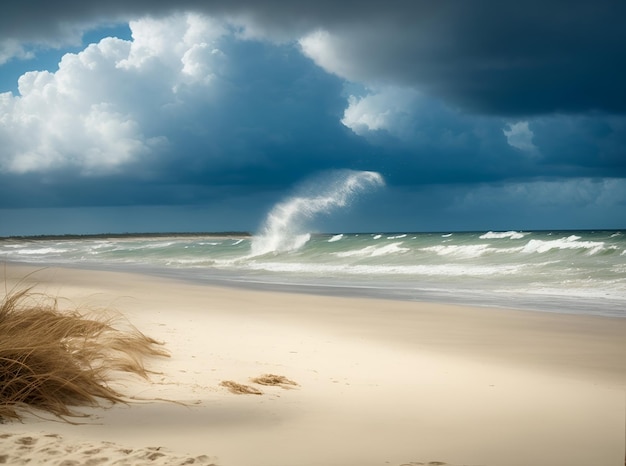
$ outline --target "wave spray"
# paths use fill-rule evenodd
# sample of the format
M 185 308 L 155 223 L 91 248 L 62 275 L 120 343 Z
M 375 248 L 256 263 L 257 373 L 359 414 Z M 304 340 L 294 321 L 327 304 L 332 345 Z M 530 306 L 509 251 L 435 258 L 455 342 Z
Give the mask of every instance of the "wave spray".
M 294 195 L 275 205 L 269 213 L 262 227 L 259 235 L 253 238 L 251 246 L 253 256 L 297 250 L 305 244 L 310 238 L 307 228 L 312 220 L 320 214 L 328 214 L 337 209 L 347 206 L 358 194 L 373 188 L 384 186 L 384 179 L 379 173 L 370 171 L 334 170 L 309 180 L 299 187 Z

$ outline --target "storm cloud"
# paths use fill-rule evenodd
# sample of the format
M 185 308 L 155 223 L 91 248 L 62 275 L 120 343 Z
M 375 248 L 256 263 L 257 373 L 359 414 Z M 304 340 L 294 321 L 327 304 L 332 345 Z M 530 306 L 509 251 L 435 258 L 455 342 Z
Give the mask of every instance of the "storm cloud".
M 626 81 L 626 31 L 623 27 L 624 2 L 460 2 L 390 1 L 386 2 L 198 1 L 163 1 L 55 2 L 24 1 L 5 6 L 0 19 L 0 64 L 34 63 L 19 79 L 16 92 L 0 93 L 0 208 L 107 208 L 111 206 L 208 206 L 237 205 L 239 222 L 246 207 L 265 210 L 292 186 L 313 173 L 335 168 L 380 171 L 388 186 L 365 212 L 356 210 L 343 220 L 366 229 L 366 216 L 407 229 L 447 228 L 457 220 L 457 228 L 472 228 L 478 223 L 505 226 L 531 219 L 573 226 L 618 225 L 626 210 L 626 94 L 622 83 Z M 118 24 L 130 27 L 132 39 L 107 36 L 85 43 L 85 34 Z M 37 69 L 37 56 L 69 48 L 55 68 Z M 227 228 L 227 209 L 215 207 L 215 216 L 222 215 Z M 428 224 L 412 212 L 422 212 L 433 220 Z
M 505 115 L 530 115 L 554 112 L 583 112 L 593 110 L 620 113 L 626 112 L 626 67 L 624 63 L 626 30 L 623 26 L 626 5 L 619 1 L 481 2 L 425 1 L 364 1 L 357 4 L 324 0 L 315 2 L 276 0 L 193 1 L 117 1 L 104 2 L 50 2 L 32 1 L 16 2 L 4 7 L 0 22 L 4 58 L 17 53 L 16 43 L 45 43 L 53 45 L 78 40 L 82 31 L 97 24 L 148 15 L 161 16 L 186 9 L 224 18 L 244 26 L 243 35 L 280 41 L 300 40 L 306 53 L 325 69 L 353 81 L 408 86 L 439 97 L 454 106 L 472 112 Z

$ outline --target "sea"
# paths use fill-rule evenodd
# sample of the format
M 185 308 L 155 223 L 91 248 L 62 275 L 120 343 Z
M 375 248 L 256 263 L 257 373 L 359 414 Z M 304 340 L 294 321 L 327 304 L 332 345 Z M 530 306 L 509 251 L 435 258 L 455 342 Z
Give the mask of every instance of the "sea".
M 276 239 L 242 233 L 122 235 L 5 238 L 0 240 L 0 261 L 27 263 L 43 267 L 56 265 L 111 270 L 132 271 L 203 283 L 239 287 L 320 294 L 452 303 L 554 312 L 626 317 L 626 231 L 485 231 L 481 232 L 429 232 L 299 234 L 288 239 L 288 248 Z
M 207 284 L 290 292 L 436 302 L 615 317 L 626 317 L 626 231 L 501 231 L 387 232 L 383 231 L 319 233 L 320 219 L 348 210 L 362 196 L 383 188 L 385 183 L 380 173 L 366 171 L 336 170 L 308 179 L 270 209 L 263 224 L 253 233 L 122 234 L 114 235 L 0 238 L 0 261 L 26 263 L 42 267 L 62 266 L 138 272 Z

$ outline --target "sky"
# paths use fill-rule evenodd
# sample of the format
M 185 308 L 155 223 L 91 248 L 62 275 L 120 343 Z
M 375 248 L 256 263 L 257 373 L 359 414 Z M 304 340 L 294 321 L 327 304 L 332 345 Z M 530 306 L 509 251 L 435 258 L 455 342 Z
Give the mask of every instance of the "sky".
M 626 229 L 626 18 L 626 3 L 620 0 L 501 2 L 366 0 L 356 2 L 281 0 L 159 0 L 57 1 L 25 0 L 4 5 L 0 20 L 0 236 L 142 232 L 257 231 L 273 205 L 298 194 L 300 185 L 336 177 L 337 170 L 376 171 L 386 183 L 356 195 L 348 206 L 312 220 L 314 231 L 331 232 L 610 229 Z

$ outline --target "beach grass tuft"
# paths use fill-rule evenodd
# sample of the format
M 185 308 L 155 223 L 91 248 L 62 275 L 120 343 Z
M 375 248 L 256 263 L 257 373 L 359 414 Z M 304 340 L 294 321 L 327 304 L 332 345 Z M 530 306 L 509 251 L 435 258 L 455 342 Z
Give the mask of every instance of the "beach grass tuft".
M 81 416 L 72 408 L 78 406 L 98 406 L 104 403 L 126 402 L 124 396 L 109 385 L 118 373 L 131 373 L 146 378 L 149 373 L 144 364 L 145 358 L 153 356 L 168 356 L 160 343 L 146 336 L 117 314 L 102 310 L 92 310 L 85 312 L 59 310 L 58 299 L 34 292 L 32 287 L 6 292 L 0 304 L 0 422 L 8 420 L 21 420 L 25 411 L 43 410 L 70 422 L 66 417 Z

